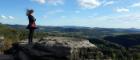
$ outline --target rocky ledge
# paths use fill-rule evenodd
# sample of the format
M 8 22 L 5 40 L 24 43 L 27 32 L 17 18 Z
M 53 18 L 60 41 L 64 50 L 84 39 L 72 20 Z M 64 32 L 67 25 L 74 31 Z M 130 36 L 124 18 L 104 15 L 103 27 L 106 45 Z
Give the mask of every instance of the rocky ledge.
M 88 40 L 76 38 L 64 37 L 47 37 L 45 38 L 44 38 L 40 40 L 39 40 L 35 43 L 30 45 L 25 43 L 19 44 L 20 43 L 16 44 L 14 44 L 12 45 L 14 46 L 5 53 L 12 54 L 16 60 L 92 60 L 96 59 L 96 55 L 99 55 L 100 53 L 95 45 L 89 42 Z

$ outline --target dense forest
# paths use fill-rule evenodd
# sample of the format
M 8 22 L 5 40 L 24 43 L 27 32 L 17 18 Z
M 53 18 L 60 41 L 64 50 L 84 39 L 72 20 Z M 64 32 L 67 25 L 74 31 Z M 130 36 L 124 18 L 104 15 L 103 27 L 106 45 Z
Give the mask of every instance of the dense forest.
M 67 26 L 61 27 L 47 26 L 49 27 L 40 26 L 40 27 L 36 32 L 33 38 L 40 39 L 47 36 L 59 36 L 72 37 L 88 39 L 91 43 L 95 44 L 103 54 L 102 56 L 99 55 L 95 56 L 99 58 L 98 59 L 104 58 L 105 59 L 122 60 L 139 60 L 140 58 L 140 30 L 138 29 L 132 29 L 134 28 L 129 29 L 105 28 L 95 28 L 83 27 L 79 27 Z M 20 41 L 23 40 L 27 39 L 28 33 L 28 31 L 24 28 L 27 26 L 15 25 L 10 25 L 0 24 L 0 36 L 3 37 L 4 37 L 4 41 L 0 41 L 0 47 L 0 51 L 2 52 L 7 49 L 11 47 L 12 44 Z M 3 42 L 3 45 L 2 44 Z

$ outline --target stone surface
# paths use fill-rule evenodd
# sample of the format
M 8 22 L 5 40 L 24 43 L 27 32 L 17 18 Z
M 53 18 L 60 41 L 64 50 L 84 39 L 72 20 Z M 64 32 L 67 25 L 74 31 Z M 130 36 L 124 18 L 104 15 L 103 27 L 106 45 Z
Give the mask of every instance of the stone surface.
M 4 45 L 4 37 L 2 36 L 0 36 L 0 47 L 1 49 Z
M 38 49 L 51 52 L 53 56 L 59 57 L 62 58 L 66 58 L 63 60 L 79 60 L 90 59 L 94 59 L 94 55 L 96 55 L 97 47 L 93 44 L 88 41 L 88 40 L 77 38 L 63 37 L 46 37 L 48 38 L 44 38 L 38 42 L 37 41 L 36 48 Z
M 12 48 L 7 52 L 13 54 L 14 58 L 17 60 L 92 60 L 96 59 L 96 55 L 98 54 L 98 56 L 100 52 L 99 52 L 97 47 L 93 44 L 91 43 L 87 40 L 78 38 L 64 37 L 46 37 L 31 45 L 25 43 L 23 44 L 24 43 L 20 44 L 13 44 L 13 48 Z
M 46 37 L 48 38 L 44 38 L 38 42 L 36 42 L 45 46 L 55 46 L 60 47 L 58 46 L 62 47 L 60 46 L 71 48 L 78 48 L 83 47 L 84 48 L 91 47 L 95 47 L 96 49 L 96 46 L 88 41 L 88 40 L 78 38 L 64 37 Z

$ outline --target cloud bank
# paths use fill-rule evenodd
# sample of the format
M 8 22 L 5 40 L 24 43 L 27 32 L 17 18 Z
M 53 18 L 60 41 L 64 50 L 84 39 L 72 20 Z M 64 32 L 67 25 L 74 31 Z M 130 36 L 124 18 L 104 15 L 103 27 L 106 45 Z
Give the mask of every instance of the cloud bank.
M 0 15 L 0 19 L 10 19 L 11 20 L 16 18 L 12 16 L 11 16 Z
M 78 0 L 78 2 L 80 6 L 80 7 L 84 8 L 91 9 L 95 8 L 101 5 L 101 2 L 97 0 Z
M 129 9 L 125 8 L 118 8 L 117 7 L 116 12 L 121 13 L 129 12 Z
M 32 0 L 32 1 L 42 4 L 46 4 L 47 3 L 53 5 L 59 5 L 64 4 L 64 0 Z
M 131 7 L 140 7 L 140 2 L 138 2 L 133 4 L 132 3 Z

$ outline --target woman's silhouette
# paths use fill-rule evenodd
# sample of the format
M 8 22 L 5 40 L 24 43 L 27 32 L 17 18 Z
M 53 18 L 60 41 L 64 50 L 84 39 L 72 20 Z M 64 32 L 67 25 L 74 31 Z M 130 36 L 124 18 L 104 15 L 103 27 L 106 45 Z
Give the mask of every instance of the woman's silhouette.
M 36 26 L 35 22 L 36 20 L 33 15 L 34 11 L 35 10 L 29 9 L 27 9 L 26 16 L 27 14 L 29 21 L 29 25 L 28 23 L 27 29 L 29 29 L 28 42 L 30 44 L 32 44 L 32 41 L 35 28 L 36 30 Z

